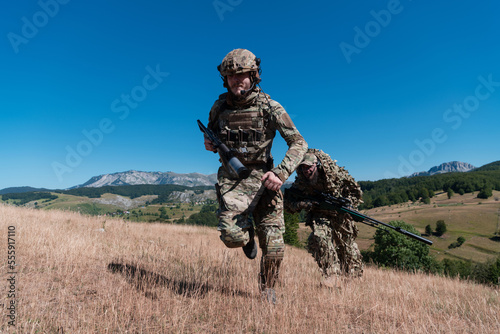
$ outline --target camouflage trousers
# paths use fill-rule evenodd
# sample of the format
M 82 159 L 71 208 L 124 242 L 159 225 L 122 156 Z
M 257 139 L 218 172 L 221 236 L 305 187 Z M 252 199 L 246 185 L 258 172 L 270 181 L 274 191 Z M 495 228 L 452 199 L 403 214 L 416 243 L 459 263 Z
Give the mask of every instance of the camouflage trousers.
M 324 277 L 338 276 L 343 275 L 349 277 L 358 277 L 362 276 L 363 270 L 362 256 L 355 241 L 357 234 L 357 228 L 352 220 L 344 215 L 340 215 L 336 217 L 308 217 L 308 224 L 312 227 L 312 232 L 308 238 L 308 252 L 312 254 L 318 265 L 320 270 Z
M 269 190 L 262 185 L 261 179 L 267 169 L 264 165 L 256 168 L 251 168 L 251 175 L 246 180 L 233 180 L 224 169 L 220 168 L 218 174 L 219 210 L 218 214 L 219 220 L 218 229 L 221 233 L 220 238 L 228 248 L 242 247 L 250 241 L 250 232 L 255 222 L 255 231 L 258 237 L 260 247 L 262 251 L 260 279 L 261 287 L 273 287 L 279 275 L 279 268 L 283 258 L 285 246 L 283 236 L 285 229 L 283 214 L 283 196 L 281 191 L 275 192 Z

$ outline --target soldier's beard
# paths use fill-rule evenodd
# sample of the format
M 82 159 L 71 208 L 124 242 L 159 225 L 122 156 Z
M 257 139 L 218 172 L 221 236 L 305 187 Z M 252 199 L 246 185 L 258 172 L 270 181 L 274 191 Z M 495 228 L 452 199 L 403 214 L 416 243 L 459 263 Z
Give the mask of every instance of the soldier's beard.
M 236 95 L 231 89 L 231 94 L 232 94 L 235 100 L 241 100 L 245 99 L 246 95 L 248 95 L 248 92 L 244 93 L 246 94 L 241 94 L 241 90 L 245 90 L 244 89 L 243 85 L 239 85 L 235 90 L 237 93 Z
M 228 103 L 229 104 L 237 107 L 244 106 L 251 103 L 256 97 L 258 94 L 258 89 L 254 89 L 243 95 L 235 95 L 229 88 L 228 91 L 229 93 L 226 98 Z
M 318 180 L 318 173 L 317 169 L 312 173 L 313 174 L 309 176 L 305 175 L 310 184 L 316 184 Z

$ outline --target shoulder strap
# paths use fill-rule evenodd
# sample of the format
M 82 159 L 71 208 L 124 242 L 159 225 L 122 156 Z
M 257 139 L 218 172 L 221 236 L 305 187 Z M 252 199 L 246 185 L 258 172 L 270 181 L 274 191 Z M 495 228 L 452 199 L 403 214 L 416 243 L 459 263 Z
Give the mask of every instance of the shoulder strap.
M 222 93 L 219 97 L 217 101 L 216 100 L 210 112 L 209 117 L 209 124 L 212 124 L 219 117 L 220 113 L 226 109 L 227 107 L 226 97 L 227 93 Z

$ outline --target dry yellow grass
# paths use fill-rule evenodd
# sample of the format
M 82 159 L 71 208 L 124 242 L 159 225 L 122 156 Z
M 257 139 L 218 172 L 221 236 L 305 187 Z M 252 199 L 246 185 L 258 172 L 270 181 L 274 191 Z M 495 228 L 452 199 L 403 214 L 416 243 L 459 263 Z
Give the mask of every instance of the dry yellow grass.
M 416 275 L 367 267 L 363 278 L 343 283 L 341 290 L 328 290 L 319 285 L 320 276 L 313 260 L 304 250 L 288 247 L 277 292 L 278 302 L 272 306 L 261 300 L 257 285 L 258 260 L 246 260 L 241 250 L 226 249 L 219 239 L 215 229 L 173 225 L 127 223 L 117 220 L 103 222 L 104 218 L 82 216 L 76 213 L 57 211 L 44 211 L 0 205 L 1 253 L 4 257 L 0 269 L 5 278 L 9 269 L 6 263 L 8 226 L 15 226 L 16 232 L 16 327 L 8 326 L 8 317 L 1 316 L 0 332 L 35 333 L 500 333 L 500 303 L 499 290 L 472 283 L 421 274 Z M 7 282 L 4 278 L 0 285 L 2 305 L 11 302 L 7 296 Z

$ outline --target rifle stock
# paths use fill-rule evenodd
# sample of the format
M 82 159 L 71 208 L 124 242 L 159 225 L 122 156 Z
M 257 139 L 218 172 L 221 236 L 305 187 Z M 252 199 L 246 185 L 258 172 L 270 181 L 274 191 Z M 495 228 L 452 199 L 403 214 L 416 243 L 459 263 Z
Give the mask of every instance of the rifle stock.
M 196 120 L 200 129 L 207 137 L 213 144 L 220 156 L 223 164 L 229 174 L 236 178 L 241 179 L 246 179 L 250 175 L 250 171 L 238 160 L 225 144 L 220 141 L 220 140 L 210 129 L 206 128 L 200 120 Z
M 331 195 L 320 192 L 317 192 L 317 196 L 309 196 L 297 191 L 290 189 L 286 191 L 291 191 L 294 195 L 318 202 L 322 208 L 329 210 L 335 210 L 341 212 L 348 213 L 356 221 L 379 229 L 381 225 L 394 230 L 404 235 L 429 245 L 433 245 L 433 242 L 399 227 L 396 227 L 374 219 L 350 208 L 350 202 L 348 199 L 340 197 L 335 197 Z

